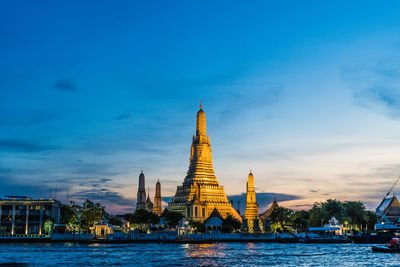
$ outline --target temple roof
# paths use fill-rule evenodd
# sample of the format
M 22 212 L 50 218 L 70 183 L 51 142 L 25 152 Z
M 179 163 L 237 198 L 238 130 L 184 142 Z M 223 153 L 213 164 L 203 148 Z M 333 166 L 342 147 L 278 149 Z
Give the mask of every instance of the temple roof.
M 205 223 L 211 218 L 216 217 L 221 218 L 219 219 L 223 220 L 223 218 L 218 211 L 217 207 L 216 209 L 215 207 L 214 209 L 210 215 L 204 222 Z
M 274 209 L 279 207 L 278 202 L 277 204 L 276 197 L 273 202 L 267 210 L 267 211 L 260 215 L 261 220 L 262 219 L 265 219 L 269 217 Z
M 381 214 L 385 212 L 388 207 L 395 201 L 398 201 L 396 197 L 395 196 L 391 196 L 393 197 L 386 198 L 385 197 L 376 209 L 376 213 L 378 214 Z

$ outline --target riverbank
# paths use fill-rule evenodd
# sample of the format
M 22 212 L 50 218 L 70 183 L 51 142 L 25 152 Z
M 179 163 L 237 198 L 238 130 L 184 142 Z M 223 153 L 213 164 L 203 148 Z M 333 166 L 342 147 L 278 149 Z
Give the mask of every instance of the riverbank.
M 276 234 L 270 233 L 256 234 L 242 233 L 228 234 L 217 232 L 213 232 L 201 234 L 192 234 L 178 235 L 177 232 L 169 231 L 167 232 L 162 232 L 146 234 L 137 232 L 125 233 L 120 233 L 117 235 L 108 235 L 103 238 L 97 238 L 91 234 L 55 234 L 45 237 L 25 237 L 21 236 L 15 237 L 0 237 L 0 243 L 50 243 L 67 242 L 87 244 L 95 243 L 102 244 L 118 244 L 141 243 L 176 243 L 180 244 L 191 243 L 207 243 L 230 242 L 264 242 L 287 243 L 348 243 L 352 241 L 341 236 L 328 238 L 323 238 L 316 236 L 300 235 L 296 236 L 287 234 Z

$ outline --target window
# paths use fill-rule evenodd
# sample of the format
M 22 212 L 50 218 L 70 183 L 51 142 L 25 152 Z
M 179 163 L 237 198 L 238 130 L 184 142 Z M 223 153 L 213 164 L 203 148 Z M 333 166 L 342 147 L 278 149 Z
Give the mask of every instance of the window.
M 205 208 L 203 206 L 202 211 L 202 217 L 205 217 Z
M 195 207 L 195 217 L 198 217 L 198 207 Z

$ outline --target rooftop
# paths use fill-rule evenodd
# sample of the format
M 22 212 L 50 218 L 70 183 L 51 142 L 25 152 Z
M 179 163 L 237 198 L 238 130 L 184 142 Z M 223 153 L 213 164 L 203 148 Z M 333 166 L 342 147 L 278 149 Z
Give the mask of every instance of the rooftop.
M 45 198 L 33 199 L 29 197 L 25 196 L 16 196 L 6 195 L 5 198 L 0 198 L 0 201 L 43 201 L 60 202 L 52 198 L 46 199 Z

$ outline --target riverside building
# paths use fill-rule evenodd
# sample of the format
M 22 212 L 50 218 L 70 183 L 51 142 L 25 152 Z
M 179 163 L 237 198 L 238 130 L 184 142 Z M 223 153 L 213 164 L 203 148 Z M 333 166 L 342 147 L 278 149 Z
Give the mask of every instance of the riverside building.
M 200 104 L 200 109 L 197 114 L 196 127 L 196 133 L 193 137 L 191 148 L 190 150 L 189 169 L 182 185 L 177 187 L 176 193 L 172 200 L 167 207 L 173 211 L 182 213 L 188 219 L 202 222 L 210 216 L 215 208 L 224 219 L 230 214 L 241 222 L 242 218 L 232 206 L 225 193 L 223 186 L 220 186 L 213 170 L 210 139 L 206 131 L 206 116 Z
M 0 198 L 0 234 L 44 234 L 44 230 L 43 230 L 45 222 L 49 220 L 56 224 L 60 224 L 60 210 L 61 204 L 59 201 L 52 199 L 33 199 L 23 196 L 6 196 L 5 200 Z

